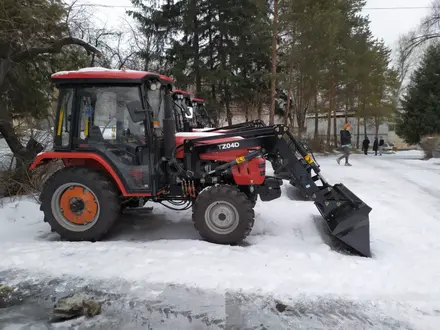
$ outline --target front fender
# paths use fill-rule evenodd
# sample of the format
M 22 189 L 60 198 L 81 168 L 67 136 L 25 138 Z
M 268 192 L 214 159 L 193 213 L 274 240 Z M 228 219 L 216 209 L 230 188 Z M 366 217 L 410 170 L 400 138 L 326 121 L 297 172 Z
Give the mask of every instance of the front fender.
M 60 156 L 53 157 L 55 156 L 51 154 L 56 154 L 55 152 L 51 151 L 47 152 L 40 152 L 36 157 L 32 163 L 29 167 L 28 170 L 31 171 L 37 167 L 46 163 L 54 159 L 60 158 L 58 157 Z

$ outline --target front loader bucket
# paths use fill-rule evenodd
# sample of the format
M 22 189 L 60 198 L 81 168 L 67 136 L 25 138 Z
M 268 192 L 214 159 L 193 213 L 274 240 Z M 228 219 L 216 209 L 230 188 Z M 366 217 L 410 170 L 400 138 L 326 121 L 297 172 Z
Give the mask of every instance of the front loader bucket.
M 352 192 L 342 184 L 337 184 L 332 187 L 328 187 L 319 192 L 322 202 L 314 202 L 319 210 L 332 234 L 334 236 L 343 242 L 361 255 L 367 257 L 371 257 L 369 223 L 369 214 L 372 209 L 361 200 Z

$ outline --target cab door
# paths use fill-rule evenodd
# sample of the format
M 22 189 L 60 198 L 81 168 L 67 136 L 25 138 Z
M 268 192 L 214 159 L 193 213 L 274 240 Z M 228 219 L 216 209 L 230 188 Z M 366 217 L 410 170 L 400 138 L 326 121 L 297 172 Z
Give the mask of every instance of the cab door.
M 144 122 L 141 116 L 133 117 L 127 107 L 128 103 L 141 100 L 141 94 L 140 86 L 132 86 L 128 85 L 116 86 L 104 86 L 84 86 L 78 89 L 77 94 L 78 118 L 74 119 L 78 123 L 77 130 L 76 151 L 92 151 L 100 156 L 113 167 L 129 193 L 152 193 L 152 178 L 151 163 L 148 156 L 150 151 L 146 144 Z

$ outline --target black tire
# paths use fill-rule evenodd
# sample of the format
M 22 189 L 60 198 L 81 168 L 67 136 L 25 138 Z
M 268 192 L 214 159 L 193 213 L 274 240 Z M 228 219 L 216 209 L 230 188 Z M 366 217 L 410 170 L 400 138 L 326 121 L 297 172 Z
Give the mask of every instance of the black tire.
M 239 243 L 245 239 L 250 233 L 254 224 L 254 211 L 252 206 L 252 202 L 248 199 L 247 195 L 234 187 L 226 185 L 217 185 L 204 190 L 199 194 L 193 206 L 193 210 L 192 219 L 195 227 L 203 239 L 213 243 L 222 244 L 229 244 L 234 245 Z M 210 213 L 211 207 L 220 209 L 216 212 L 222 212 L 222 207 L 228 211 L 228 215 L 223 214 L 224 220 L 229 216 L 234 219 L 234 226 L 230 226 L 230 228 L 222 233 L 213 229 L 212 221 L 215 217 L 204 216 L 206 212 Z
M 246 194 L 247 197 L 251 203 L 252 207 L 253 208 L 254 208 L 257 202 L 258 198 L 258 194 L 254 193 L 251 193 L 250 188 L 247 186 L 241 186 L 240 185 L 239 190 Z
M 103 238 L 108 232 L 119 217 L 120 204 L 118 191 L 112 181 L 102 174 L 91 169 L 79 167 L 66 167 L 53 174 L 46 182 L 41 193 L 42 211 L 44 212 L 45 222 L 48 222 L 52 230 L 60 235 L 62 239 L 73 241 L 97 241 Z M 57 209 L 54 205 L 58 203 L 57 198 L 60 188 L 70 183 L 75 183 L 87 188 L 96 198 L 94 199 L 99 207 L 99 211 L 92 223 L 84 225 L 78 225 L 71 223 L 66 219 L 65 220 L 59 218 L 62 217 Z
M 250 194 L 248 198 L 249 198 L 250 202 L 251 202 L 252 208 L 254 208 L 257 202 L 258 196 L 257 194 Z

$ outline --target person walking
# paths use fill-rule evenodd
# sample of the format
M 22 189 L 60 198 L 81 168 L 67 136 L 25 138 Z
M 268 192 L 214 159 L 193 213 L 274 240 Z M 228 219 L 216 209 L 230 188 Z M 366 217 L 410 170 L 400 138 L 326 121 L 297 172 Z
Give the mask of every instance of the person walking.
M 351 141 L 351 134 L 349 130 L 351 129 L 351 125 L 349 123 L 345 123 L 343 128 L 340 132 L 340 141 L 343 153 L 344 154 L 336 159 L 338 165 L 343 158 L 345 158 L 345 166 L 352 166 L 348 161 L 350 153 Z
M 373 144 L 373 151 L 375 152 L 375 156 L 377 156 L 378 148 L 378 139 L 376 136 Z
M 381 135 L 379 142 L 379 146 L 378 147 L 379 151 L 379 155 L 382 156 L 383 149 L 384 143 L 384 141 Z
M 370 141 L 368 138 L 368 136 L 365 136 L 365 139 L 363 140 L 362 147 L 363 150 L 365 155 L 368 155 L 368 152 Z

